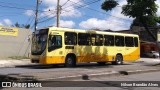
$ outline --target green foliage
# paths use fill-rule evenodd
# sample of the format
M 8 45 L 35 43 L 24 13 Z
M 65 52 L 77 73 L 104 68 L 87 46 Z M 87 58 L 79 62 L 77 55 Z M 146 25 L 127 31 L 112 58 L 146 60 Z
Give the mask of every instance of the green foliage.
M 111 10 L 117 6 L 118 4 L 118 2 L 114 0 L 106 0 L 102 3 L 101 8 L 106 11 L 107 11 Z
M 30 28 L 30 24 L 25 24 L 27 25 L 23 24 L 19 24 L 17 21 L 14 26 L 13 24 L 14 27 L 23 28 L 29 29 Z
M 144 24 L 150 27 L 154 27 L 156 26 L 158 21 L 159 21 L 158 17 L 156 15 L 156 11 L 157 13 L 158 5 L 154 2 L 157 0 L 128 0 L 127 3 L 127 5 L 124 5 L 122 8 L 122 14 L 126 15 L 127 16 L 135 18 L 135 20 L 134 20 L 132 25 L 130 26 L 139 25 L 137 26 L 142 26 L 142 24 L 141 24 L 143 20 L 143 24 Z
M 23 25 L 25 24 L 22 24 L 22 28 L 24 28 L 29 29 L 30 27 L 30 25 L 29 24 Z
M 160 16 L 155 18 L 156 22 L 160 24 Z
M 17 21 L 14 26 L 16 27 L 20 27 L 20 25 Z
M 126 16 L 130 16 L 129 17 L 135 18 L 131 26 L 135 26 L 133 25 L 140 26 L 144 26 L 141 24 L 144 24 L 148 26 L 156 26 L 158 22 L 159 24 L 160 22 L 160 17 L 156 16 L 156 11 L 157 13 L 158 5 L 154 2 L 157 0 L 127 0 L 127 4 L 122 7 L 122 12 L 120 12 Z M 118 5 L 117 1 L 113 0 L 106 0 L 102 3 L 101 7 L 102 9 L 107 11 L 111 10 Z
M 143 26 L 139 19 L 137 18 L 135 19 L 134 19 L 132 24 L 131 24 L 130 28 L 134 26 Z
M 156 14 L 158 7 L 158 5 L 154 2 L 157 0 L 127 0 L 127 5 L 124 5 L 122 8 L 122 12 L 120 12 L 126 16 L 128 16 L 136 19 L 134 20 L 132 25 L 131 26 L 131 27 L 135 25 L 146 27 L 144 28 L 146 29 L 149 34 L 150 32 L 151 37 L 156 41 L 156 36 L 153 35 L 149 30 L 148 25 L 149 27 L 153 27 L 157 26 L 157 23 L 160 23 L 160 17 L 157 17 Z M 111 5 L 112 6 L 107 6 L 109 5 L 110 5 L 110 4 L 106 3 L 105 2 L 110 0 L 106 0 L 101 6 L 102 8 L 103 9 L 107 11 L 113 9 L 116 5 L 113 4 L 114 6 Z
M 127 16 L 135 18 L 139 17 L 148 16 L 154 16 L 157 11 L 158 5 L 154 2 L 157 0 L 127 0 L 127 5 L 124 5 L 122 8 L 122 14 L 126 15 Z
M 157 23 L 160 23 L 160 18 L 159 18 L 155 16 L 148 15 L 148 16 L 141 17 L 142 20 L 143 18 L 143 20 L 147 26 L 152 27 L 158 26 L 157 25 Z M 136 18 L 132 21 L 134 22 L 132 23 L 131 27 L 134 26 L 143 26 L 141 21 L 140 18 Z

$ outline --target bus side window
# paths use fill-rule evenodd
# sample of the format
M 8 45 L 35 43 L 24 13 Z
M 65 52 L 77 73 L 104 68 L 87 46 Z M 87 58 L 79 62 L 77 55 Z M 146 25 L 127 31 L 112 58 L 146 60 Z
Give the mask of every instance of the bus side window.
M 124 46 L 124 37 L 122 36 L 115 36 L 115 45 L 118 46 Z
M 104 45 L 107 46 L 114 46 L 114 36 L 110 35 L 104 35 Z
M 97 34 L 93 34 L 91 35 L 92 41 L 92 45 L 95 46 L 102 46 L 103 44 L 103 35 Z
M 78 44 L 81 45 L 90 45 L 91 43 L 91 39 L 90 34 L 86 33 L 88 34 L 83 33 L 79 33 L 78 36 Z
M 93 34 L 91 36 L 92 45 L 95 46 L 96 41 L 96 37 L 95 36 L 97 35 Z
M 62 47 L 62 36 L 58 35 L 52 35 L 49 37 L 48 46 L 48 51 L 50 52 L 51 51 Z
M 56 41 L 56 38 L 53 36 L 51 39 L 51 46 L 55 45 Z
M 76 45 L 77 43 L 77 34 L 73 32 L 65 32 L 65 44 L 68 45 Z
M 125 37 L 125 43 L 126 47 L 133 47 L 134 46 L 133 37 Z
M 96 46 L 102 46 L 103 44 L 103 36 L 101 35 L 96 35 Z
M 58 46 L 62 46 L 62 39 L 60 35 L 59 37 L 57 37 L 56 43 Z
M 56 36 L 52 36 L 49 40 L 49 46 L 53 46 L 57 45 L 58 46 L 62 46 L 62 41 L 61 36 L 55 35 Z
M 95 45 L 95 37 L 91 37 L 91 41 L 92 45 Z
M 138 38 L 136 37 L 134 37 L 134 46 L 137 47 L 138 47 Z

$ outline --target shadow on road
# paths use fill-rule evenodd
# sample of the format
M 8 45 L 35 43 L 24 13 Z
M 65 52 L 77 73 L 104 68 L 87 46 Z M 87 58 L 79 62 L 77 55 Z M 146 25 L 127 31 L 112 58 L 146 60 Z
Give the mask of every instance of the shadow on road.
M 35 65 L 18 65 L 14 67 L 18 68 L 22 68 L 35 69 L 48 69 L 59 68 L 63 68 L 65 66 L 63 65 L 48 65 L 39 64 Z
M 126 63 L 128 64 L 118 65 L 113 65 L 109 63 L 108 63 L 104 65 L 100 65 L 96 63 L 80 63 L 75 66 L 77 67 L 70 67 L 73 68 L 85 68 L 89 69 L 98 68 L 110 68 L 118 66 L 131 65 L 133 64 L 130 64 Z M 66 65 L 59 65 L 55 64 L 57 65 L 53 64 L 55 65 L 49 65 L 38 64 L 34 65 L 18 65 L 14 67 L 18 68 L 22 68 L 35 69 L 50 69 L 63 68 L 68 68 L 64 66 Z

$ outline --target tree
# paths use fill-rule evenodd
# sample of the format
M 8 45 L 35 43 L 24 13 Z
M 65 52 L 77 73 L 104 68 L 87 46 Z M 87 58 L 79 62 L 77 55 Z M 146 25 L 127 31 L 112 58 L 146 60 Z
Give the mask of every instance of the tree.
M 127 0 L 127 4 L 122 7 L 122 12 L 120 12 L 126 16 L 128 16 L 136 19 L 134 20 L 133 24 L 139 24 L 141 27 L 141 25 L 145 27 L 145 28 L 150 34 L 155 41 L 156 41 L 156 37 L 149 31 L 148 26 L 156 26 L 156 24 L 160 22 L 160 20 L 158 16 L 156 16 L 156 11 L 157 13 L 158 5 L 154 2 L 157 0 Z M 114 0 L 105 0 L 103 4 L 102 2 L 101 8 L 106 11 L 107 11 L 111 10 L 119 4 L 116 4 L 116 6 L 113 6 L 112 5 L 112 3 L 115 3 L 116 3 L 118 2 Z M 107 3 L 109 2 L 106 1 L 111 1 L 113 2 L 111 3 Z M 111 8 L 105 5 L 107 5 L 112 6 Z
M 20 24 L 17 22 L 16 21 L 15 25 L 12 25 L 19 28 L 20 28 Z
M 159 24 L 160 22 L 160 18 L 158 17 L 151 16 L 147 16 L 145 20 L 145 24 L 146 23 L 148 27 L 156 27 L 158 22 Z M 139 18 L 135 18 L 133 21 L 132 25 L 131 23 L 131 28 L 134 26 L 138 26 L 143 27 L 143 25 L 140 21 Z
M 124 5 L 122 8 L 122 14 L 126 15 L 127 16 L 135 18 L 140 17 L 145 17 L 149 15 L 149 16 L 152 15 L 150 16 L 155 16 L 157 11 L 158 5 L 154 2 L 157 0 L 127 0 L 127 5 Z
M 30 24 L 25 24 L 27 25 L 22 24 L 22 28 L 30 29 L 28 28 L 30 28 Z
M 117 6 L 118 4 L 118 2 L 114 0 L 105 0 L 101 6 L 102 9 L 107 11 L 111 10 Z
M 28 29 L 30 28 L 30 24 L 19 24 L 17 21 L 14 26 L 13 24 L 14 28 L 15 27 Z

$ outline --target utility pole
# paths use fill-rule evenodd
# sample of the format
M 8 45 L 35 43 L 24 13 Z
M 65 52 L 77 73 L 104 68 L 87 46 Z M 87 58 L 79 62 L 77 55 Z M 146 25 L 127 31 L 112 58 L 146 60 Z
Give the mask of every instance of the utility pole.
M 57 0 L 57 27 L 59 27 L 60 21 L 60 0 Z
M 36 8 L 35 19 L 35 24 L 34 31 L 36 31 L 38 20 L 38 10 L 39 4 L 39 0 L 37 0 Z

